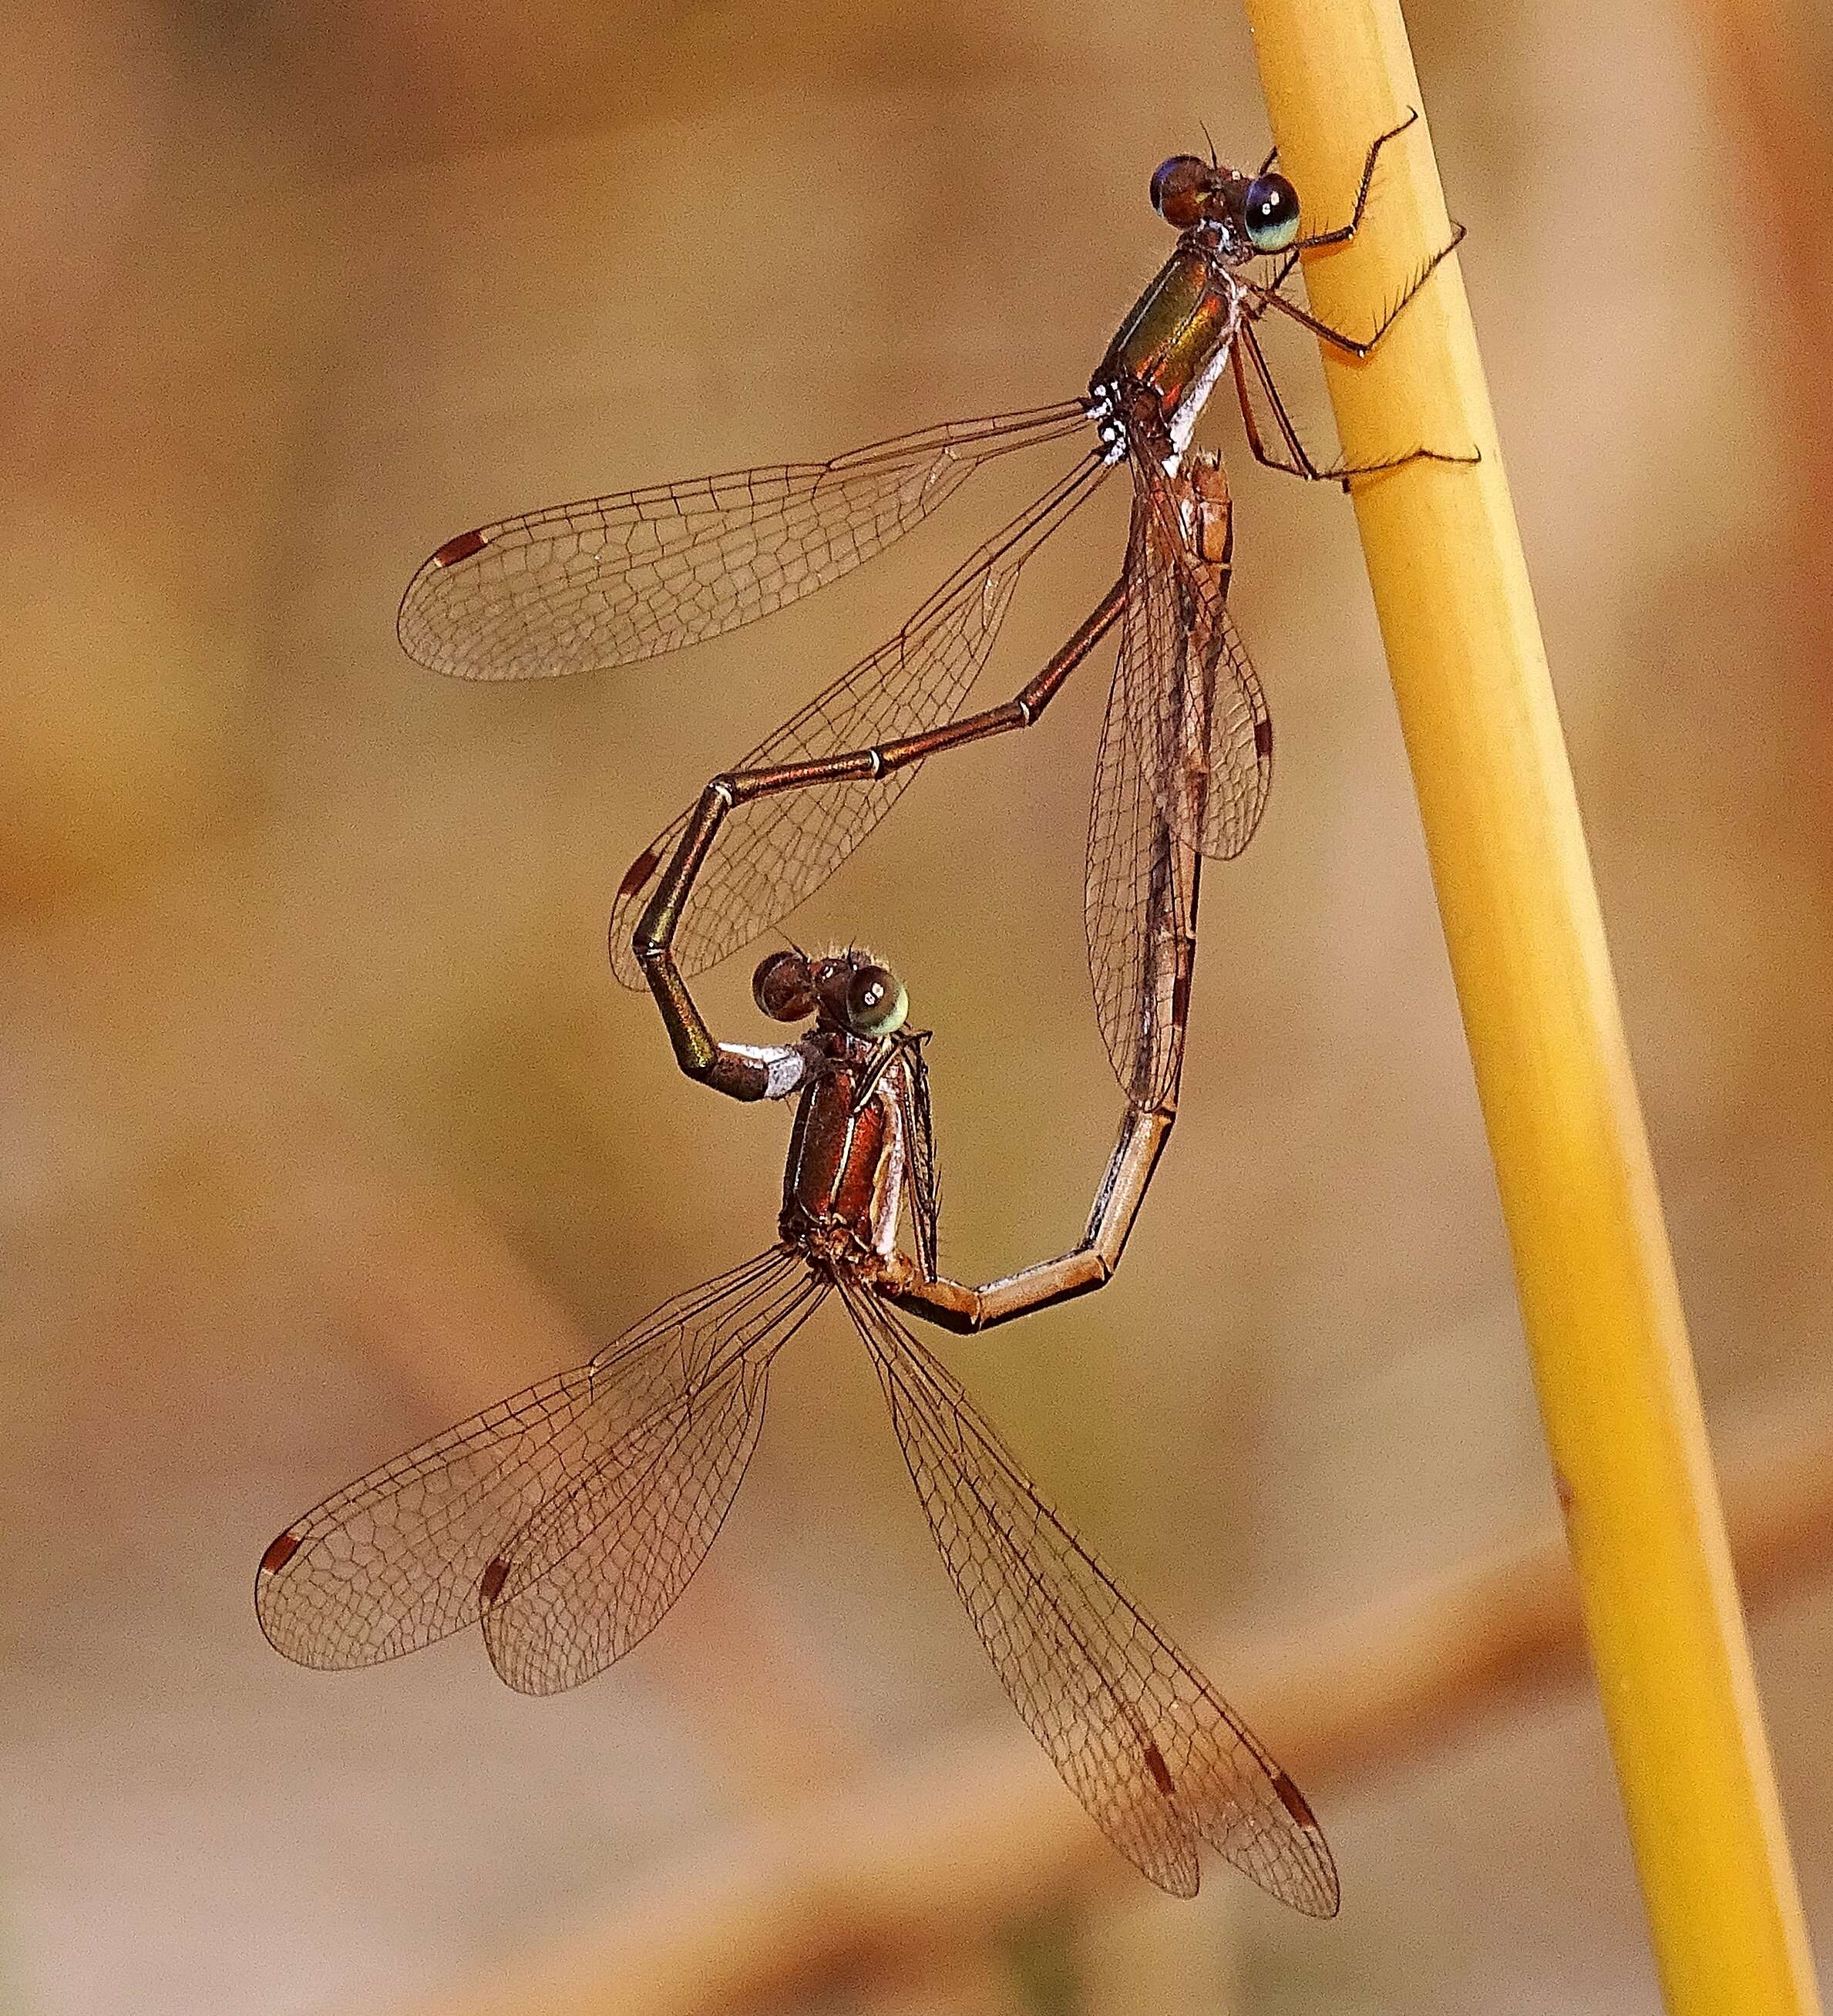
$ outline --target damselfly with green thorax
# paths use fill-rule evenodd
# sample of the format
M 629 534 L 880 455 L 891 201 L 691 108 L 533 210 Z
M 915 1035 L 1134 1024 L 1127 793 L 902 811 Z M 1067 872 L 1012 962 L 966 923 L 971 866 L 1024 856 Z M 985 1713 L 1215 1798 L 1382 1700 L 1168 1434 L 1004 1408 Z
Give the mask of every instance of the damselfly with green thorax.
M 672 942 L 710 837 L 698 826 L 677 844 L 645 918 L 645 970 L 685 1069 L 739 1100 L 797 1098 L 776 1242 L 760 1256 L 662 1306 L 585 1365 L 544 1381 L 429 1440 L 340 1492 L 274 1539 L 257 1569 L 256 1605 L 266 1634 L 282 1653 L 314 1668 L 356 1669 L 408 1653 L 476 1622 L 500 1676 L 523 1692 L 551 1694 L 587 1680 L 646 1636 L 689 1582 L 728 1514 L 760 1433 L 775 1355 L 825 1301 L 839 1299 L 872 1358 L 904 1459 L 947 1569 L 1006 1691 L 1070 1788 L 1115 1847 L 1155 1883 L 1184 1896 L 1199 1888 L 1199 1845 L 1206 1841 L 1277 1898 L 1321 1917 L 1338 1909 L 1338 1877 L 1323 1834 L 1293 1780 L 1056 1511 L 905 1318 L 976 1331 L 1099 1287 L 1116 1266 L 1174 1116 L 1129 1108 L 1083 1240 L 1066 1253 L 983 1287 L 954 1282 L 939 1270 L 939 1184 L 923 1053 L 901 983 L 871 953 L 776 952 L 757 969 L 754 998 L 778 1022 L 811 1024 L 798 1041 L 757 1047 L 714 1040 L 674 963 Z
M 1084 397 L 1051 406 L 931 427 L 824 462 L 753 469 L 552 507 L 459 535 L 430 556 L 405 592 L 397 627 L 406 651 L 433 670 L 480 680 L 541 677 L 654 658 L 751 622 L 846 574 L 921 521 L 985 462 L 1090 432 L 1094 441 L 1078 463 L 951 574 L 900 630 L 752 750 L 722 782 L 731 802 L 749 807 L 711 859 L 677 951 L 684 972 L 701 971 L 777 923 L 836 870 L 931 754 L 1035 722 L 1076 664 L 1118 624 L 1120 646 L 1101 745 L 1087 853 L 1085 913 L 1098 1019 L 1118 1075 L 1135 1102 L 1152 1105 L 1163 1089 L 1163 1016 L 1141 1041 L 1144 911 L 1166 844 L 1141 808 L 1149 804 L 1202 855 L 1234 856 L 1255 831 L 1271 782 L 1273 736 L 1261 687 L 1223 601 L 1227 584 L 1194 549 L 1207 534 L 1175 491 L 1199 412 L 1224 372 L 1231 373 L 1250 448 L 1264 465 L 1307 480 L 1340 481 L 1417 462 L 1472 459 L 1419 445 L 1361 466 L 1317 465 L 1292 423 L 1256 328 L 1269 312 L 1292 320 L 1339 352 L 1366 357 L 1461 236 L 1461 229 L 1414 275 L 1375 327 L 1360 335 L 1330 327 L 1291 295 L 1300 254 L 1350 243 L 1362 225 L 1381 156 L 1416 120 L 1413 113 L 1371 144 L 1348 221 L 1303 235 L 1297 193 L 1269 160 L 1252 175 L 1187 155 L 1166 160 L 1152 177 L 1152 200 L 1179 241 L 1109 344 Z M 990 651 L 1026 562 L 1122 462 L 1134 479 L 1130 532 L 1121 574 L 1067 643 L 1003 706 L 957 717 Z M 612 963 L 627 985 L 643 983 L 630 936 L 659 869 L 692 815 L 685 812 L 642 853 L 623 882 L 612 920 Z

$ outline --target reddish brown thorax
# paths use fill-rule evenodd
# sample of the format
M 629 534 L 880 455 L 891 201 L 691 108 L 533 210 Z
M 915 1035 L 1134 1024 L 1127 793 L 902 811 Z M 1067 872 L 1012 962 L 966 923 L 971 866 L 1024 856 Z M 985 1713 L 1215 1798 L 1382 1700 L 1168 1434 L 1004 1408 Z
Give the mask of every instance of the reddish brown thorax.
M 888 1255 L 894 1241 L 902 1157 L 902 1127 L 892 1076 L 882 1074 L 862 1102 L 859 1089 L 878 1046 L 837 1032 L 821 1030 L 807 1040 L 821 1053 L 821 1061 L 800 1100 L 789 1145 L 779 1230 L 785 1240 L 818 1256 L 857 1263 Z

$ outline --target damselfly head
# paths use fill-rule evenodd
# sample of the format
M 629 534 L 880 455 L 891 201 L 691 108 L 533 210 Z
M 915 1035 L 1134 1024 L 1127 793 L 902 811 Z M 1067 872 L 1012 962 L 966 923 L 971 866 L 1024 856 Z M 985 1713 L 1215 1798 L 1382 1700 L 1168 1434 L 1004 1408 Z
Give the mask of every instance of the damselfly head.
M 1177 155 L 1166 160 L 1153 172 L 1149 190 L 1153 207 L 1168 224 L 1182 231 L 1204 218 L 1210 200 L 1221 178 L 1210 163 L 1193 155 Z
M 770 953 L 758 966 L 753 975 L 753 995 L 758 1007 L 771 1018 L 788 1023 L 803 1021 L 816 1014 L 821 1005 L 810 960 L 799 950 L 789 949 Z
M 843 1017 L 846 1027 L 856 1035 L 875 1039 L 894 1035 L 904 1024 L 908 1014 L 907 990 L 889 969 L 875 963 L 855 969 L 847 985 L 843 1007 Z
M 1266 173 L 1247 180 L 1242 178 L 1230 182 L 1231 194 L 1238 189 L 1242 232 L 1256 252 L 1271 253 L 1285 250 L 1298 238 L 1301 209 L 1297 193 L 1289 181 L 1277 173 Z
M 862 947 L 813 957 L 793 949 L 774 952 L 762 960 L 753 975 L 753 993 L 760 1010 L 775 1020 L 790 1023 L 817 1017 L 823 1026 L 872 1040 L 893 1035 L 904 1025 L 909 1010 L 906 991 L 893 974 Z
M 1274 253 L 1288 248 L 1298 237 L 1300 217 L 1299 198 L 1290 182 L 1277 172 L 1244 176 L 1192 155 L 1179 155 L 1165 160 L 1152 176 L 1151 196 L 1155 207 L 1168 224 L 1181 231 L 1205 222 L 1221 226 L 1229 236 L 1253 253 Z

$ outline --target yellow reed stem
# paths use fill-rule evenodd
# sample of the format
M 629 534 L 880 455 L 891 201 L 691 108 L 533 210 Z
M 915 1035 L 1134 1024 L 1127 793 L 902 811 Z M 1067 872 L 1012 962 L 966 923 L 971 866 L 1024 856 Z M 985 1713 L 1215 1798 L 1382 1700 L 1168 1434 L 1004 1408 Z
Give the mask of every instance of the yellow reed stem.
M 1346 459 L 1368 461 L 1414 445 L 1482 450 L 1479 468 L 1414 467 L 1356 484 L 1356 506 L 1515 1260 L 1523 1322 L 1663 1990 L 1674 2016 L 1802 2016 L 1818 2006 L 1684 1326 L 1565 751 L 1467 303 L 1454 259 L 1442 267 L 1368 363 L 1327 358 L 1327 373 Z M 1246 0 L 1274 134 L 1312 226 L 1342 221 L 1370 139 L 1423 105 L 1396 0 Z M 1316 311 L 1336 328 L 1365 331 L 1449 229 L 1425 120 L 1385 150 L 1366 228 L 1350 247 L 1310 256 L 1306 280 Z

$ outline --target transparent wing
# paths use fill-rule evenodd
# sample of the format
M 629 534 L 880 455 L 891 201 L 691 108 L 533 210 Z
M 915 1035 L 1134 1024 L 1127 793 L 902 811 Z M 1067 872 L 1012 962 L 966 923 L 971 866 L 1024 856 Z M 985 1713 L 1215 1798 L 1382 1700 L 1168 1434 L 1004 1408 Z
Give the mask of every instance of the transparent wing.
M 726 1301 L 715 1323 L 703 1316 L 682 1329 L 695 1368 L 675 1392 L 620 1438 L 611 1456 L 548 1499 L 486 1568 L 480 1586 L 485 1643 L 499 1677 L 520 1692 L 555 1694 L 591 1678 L 652 1629 L 696 1572 L 730 1508 L 761 1430 L 770 1363 L 775 1354 L 826 1296 L 829 1288 L 797 1256 L 792 1268 Z
M 1336 1871 L 1322 1834 L 1298 1789 L 1204 1679 L 1129 1600 L 1096 1557 L 1051 1509 L 946 1370 L 868 1289 L 843 1283 L 845 1301 L 873 1357 L 910 1472 L 949 1572 L 1009 1697 L 1066 1782 L 1115 1847 L 1155 1883 L 1181 1896 L 1199 1888 L 1198 1841 L 1207 1841 L 1273 1895 L 1314 1916 L 1333 1916 L 1339 1903 Z
M 1174 1094 L 1181 1070 L 1184 1015 L 1195 956 L 1200 862 L 1194 848 L 1173 832 L 1146 775 L 1128 718 L 1129 698 L 1123 667 L 1116 670 L 1099 743 L 1092 800 L 1084 893 L 1085 930 L 1098 1023 L 1116 1076 L 1130 1102 L 1148 1110 L 1165 1105 Z
M 554 506 L 458 535 L 428 557 L 410 581 L 397 617 L 397 636 L 408 654 L 431 670 L 473 679 L 512 679 L 559 675 L 645 661 L 749 623 L 843 576 L 910 530 L 990 459 L 1064 436 L 1087 423 L 1085 402 L 1076 400 L 1030 411 L 947 423 L 854 451 L 832 460 L 734 472 Z
M 926 1064 L 918 1039 L 904 1050 L 898 1082 L 898 1097 L 903 1118 L 905 1150 L 908 1160 L 909 1179 L 906 1190 L 919 1259 L 930 1279 L 939 1273 L 940 1172 L 935 1145 L 932 1107 Z
M 767 1344 L 808 1275 L 805 1262 L 775 1249 L 661 1307 L 588 1363 L 537 1384 L 429 1440 L 345 1488 L 276 1538 L 264 1555 L 257 1577 L 257 1611 L 268 1639 L 285 1655 L 318 1669 L 354 1669 L 403 1655 L 476 1621 L 485 1573 L 543 1508 L 620 1466 L 620 1449 L 718 1375 L 735 1348 L 753 1352 Z
M 954 718 L 992 650 L 1025 563 L 1109 473 L 1098 453 L 1090 455 L 961 565 L 892 639 L 857 663 L 731 768 L 750 772 L 865 749 L 933 728 Z M 890 810 L 921 768 L 914 764 L 873 781 L 825 784 L 764 796 L 739 808 L 726 823 L 701 872 L 673 942 L 679 970 L 689 977 L 717 963 L 781 921 L 832 876 Z M 624 879 L 611 914 L 612 968 L 627 987 L 645 985 L 630 943 L 656 869 L 672 855 L 692 812 L 681 814 L 644 851 Z
M 1227 568 L 1205 564 L 1189 551 L 1170 484 L 1155 464 L 1136 458 L 1134 513 L 1128 555 L 1128 597 L 1120 649 L 1120 681 L 1128 695 L 1129 719 L 1155 796 L 1177 832 L 1207 857 L 1231 859 L 1245 849 L 1262 815 L 1271 779 L 1272 733 L 1263 690 L 1226 607 Z

